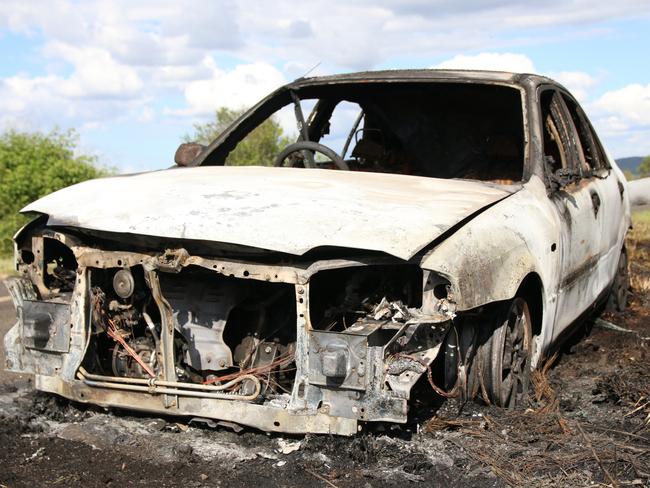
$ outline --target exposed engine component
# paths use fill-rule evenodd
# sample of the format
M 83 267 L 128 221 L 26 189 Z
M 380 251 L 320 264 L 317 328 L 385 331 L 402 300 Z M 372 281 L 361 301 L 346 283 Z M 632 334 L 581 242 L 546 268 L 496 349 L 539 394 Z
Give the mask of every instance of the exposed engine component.
M 291 284 L 271 283 L 214 274 L 200 268 L 191 266 L 176 274 L 160 274 L 161 289 L 172 310 L 175 328 L 179 338 L 178 343 L 179 365 L 198 375 L 211 384 L 218 384 L 232 379 L 242 374 L 253 374 L 264 380 L 263 391 L 269 393 L 291 390 L 294 369 L 288 366 L 293 362 L 295 337 L 295 291 Z
M 119 297 L 124 299 L 129 298 L 133 294 L 135 286 L 135 282 L 133 276 L 129 270 L 125 269 L 121 269 L 114 274 L 113 281 L 113 287 L 116 293 Z
M 156 347 L 154 341 L 149 337 L 139 337 L 130 341 L 130 346 L 132 350 L 138 357 L 139 361 L 128 351 L 124 347 L 121 343 L 117 343 L 113 349 L 112 362 L 112 367 L 113 371 L 116 376 L 132 377 L 145 377 L 149 374 L 140 363 L 140 361 L 148 366 L 149 371 L 156 371 L 157 361 Z
M 86 351 L 80 367 L 75 367 L 75 378 L 98 394 L 118 390 L 122 393 L 116 398 L 145 393 L 144 401 L 170 411 L 181 405 L 202 410 L 204 403 L 192 403 L 189 399 L 251 402 L 247 415 L 255 415 L 259 408 L 267 408 L 285 415 L 318 419 L 320 432 L 332 417 L 341 423 L 341 432 L 350 432 L 353 420 L 403 421 L 411 389 L 424 375 L 435 389 L 429 366 L 437 355 L 449 324 L 449 317 L 435 306 L 424 308 L 423 286 L 430 281 L 418 266 L 407 264 L 363 264 L 317 271 L 305 282 L 284 282 L 276 273 L 260 275 L 250 268 L 229 269 L 228 261 L 189 263 L 188 251 L 169 249 L 163 255 L 114 254 L 111 258 L 99 253 L 79 261 L 86 271 L 77 275 L 72 304 L 79 304 L 80 291 L 89 298 L 90 320 Z M 32 335 L 58 339 L 40 349 L 53 350 L 73 339 L 66 316 L 43 325 Z M 59 302 L 64 294 L 52 290 L 49 308 L 68 306 Z M 283 429 L 284 420 L 268 420 L 270 430 Z M 432 297 L 440 301 L 449 297 L 435 295 L 435 285 Z M 68 334 L 53 335 L 52 327 Z M 202 414 L 212 416 L 212 409 Z
M 251 335 L 245 337 L 235 350 L 234 359 L 243 371 L 255 374 L 265 381 L 265 391 L 281 392 L 290 393 L 295 373 L 295 341 L 285 346 L 277 342 L 264 342 Z
M 155 328 L 151 328 L 144 318 L 145 312 L 135 306 L 143 303 L 124 303 L 124 298 L 113 299 L 109 301 L 107 295 L 100 286 L 91 287 L 92 318 L 96 333 L 104 333 L 114 341 L 110 355 L 110 369 L 115 376 L 136 377 L 155 377 L 157 373 L 157 362 L 158 337 Z M 121 281 L 119 275 L 133 277 L 130 272 L 122 273 L 127 270 L 119 270 L 113 275 L 112 283 Z M 108 350 L 98 352 L 98 363 L 108 363 Z M 113 291 L 117 294 L 120 286 L 115 286 Z
M 371 314 L 377 314 L 377 305 L 383 302 L 399 302 L 405 307 L 417 307 L 421 305 L 422 295 L 422 270 L 416 266 L 379 266 L 353 267 L 320 272 L 313 277 L 310 288 L 310 316 L 313 328 L 318 330 L 341 331 L 346 329 L 359 319 Z M 376 321 L 383 317 L 377 316 Z
M 293 286 L 225 277 L 191 267 L 178 273 L 161 273 L 159 277 L 161 290 L 171 310 L 174 334 L 173 347 L 174 366 L 173 371 L 178 381 L 214 385 L 223 385 L 235 380 L 239 394 L 249 395 L 255 391 L 269 394 L 290 392 L 295 374 L 295 307 Z M 100 373 L 129 378 L 159 378 L 162 374 L 161 316 L 142 267 L 92 270 L 91 293 L 93 336 L 85 364 L 89 374 Z M 248 376 L 258 378 L 261 382 L 251 381 Z

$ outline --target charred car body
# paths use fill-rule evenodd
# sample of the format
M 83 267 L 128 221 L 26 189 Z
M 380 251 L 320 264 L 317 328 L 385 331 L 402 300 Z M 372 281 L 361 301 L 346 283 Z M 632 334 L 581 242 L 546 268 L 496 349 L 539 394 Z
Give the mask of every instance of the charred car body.
M 8 282 L 19 320 L 4 339 L 8 370 L 35 373 L 35 387 L 78 401 L 161 413 L 220 419 L 271 431 L 353 434 L 367 421 L 405 422 L 415 384 L 429 383 L 437 395 L 478 396 L 499 406 L 512 406 L 525 395 L 529 373 L 573 324 L 607 300 L 612 307 L 625 307 L 628 271 L 623 241 L 630 223 L 625 178 L 601 145 L 582 109 L 565 89 L 545 77 L 504 73 L 426 70 L 375 72 L 296 80 L 262 100 L 207 147 L 183 146 L 177 154 L 179 166 L 168 170 L 88 181 L 47 196 L 23 209 L 39 215 L 15 236 L 17 277 Z M 287 105 L 295 111 L 300 137 L 277 156 L 274 167 L 230 167 L 224 164 L 229 152 L 263 121 Z M 336 151 L 324 143 L 341 104 L 351 105 L 359 114 L 351 121 L 343 149 Z

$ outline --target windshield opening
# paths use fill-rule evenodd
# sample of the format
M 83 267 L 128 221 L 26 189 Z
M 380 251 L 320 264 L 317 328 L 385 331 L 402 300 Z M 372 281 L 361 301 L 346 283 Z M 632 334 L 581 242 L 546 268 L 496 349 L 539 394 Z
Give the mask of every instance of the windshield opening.
M 282 91 L 238 121 L 217 140 L 202 165 L 220 165 L 226 163 L 227 155 L 262 123 L 272 117 L 290 128 L 291 137 L 275 159 L 264 163 L 268 165 L 406 174 L 430 177 L 472 179 L 507 183 L 521 181 L 524 165 L 525 143 L 521 94 L 513 87 L 489 84 L 465 83 L 397 83 L 393 82 L 314 85 L 303 87 L 294 92 Z M 306 131 L 299 126 L 300 111 L 305 122 Z

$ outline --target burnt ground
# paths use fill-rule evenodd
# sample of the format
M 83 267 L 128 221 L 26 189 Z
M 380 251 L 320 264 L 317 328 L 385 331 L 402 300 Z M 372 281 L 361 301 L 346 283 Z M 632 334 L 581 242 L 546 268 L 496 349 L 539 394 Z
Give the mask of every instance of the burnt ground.
M 147 417 L 81 405 L 32 390 L 29 378 L 0 372 L 0 487 L 55 486 L 246 486 L 260 483 L 281 486 L 400 486 L 424 482 L 430 485 L 487 487 L 510 486 L 650 486 L 650 239 L 633 243 L 633 293 L 628 311 L 603 317 L 607 322 L 597 322 L 589 335 L 563 351 L 545 370 L 535 376 L 529 406 L 512 412 L 468 403 L 462 409 L 451 399 L 435 412 L 420 410 L 412 423 L 406 426 L 381 426 L 354 438 L 271 435 L 248 429 L 236 433 L 222 426 L 214 428 L 185 419 Z M 0 331 L 3 335 L 14 319 L 12 306 L 0 298 Z M 612 323 L 627 331 L 610 329 Z

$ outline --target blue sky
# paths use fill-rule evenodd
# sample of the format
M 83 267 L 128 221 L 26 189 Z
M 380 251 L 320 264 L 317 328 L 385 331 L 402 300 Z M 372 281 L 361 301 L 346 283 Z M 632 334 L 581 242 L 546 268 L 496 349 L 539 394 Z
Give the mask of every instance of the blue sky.
M 466 0 L 462 2 L 442 0 L 381 0 L 289 2 L 236 1 L 73 1 L 61 0 L 44 2 L 3 0 L 0 6 L 0 129 L 43 130 L 75 128 L 80 136 L 80 150 L 96 154 L 101 163 L 127 172 L 168 167 L 181 137 L 191 132 L 194 123 L 206 121 L 220 105 L 235 108 L 248 106 L 279 85 L 298 77 L 320 62 L 313 75 L 382 68 L 457 67 L 534 72 L 549 75 L 566 85 L 580 100 L 610 152 L 616 157 L 650 154 L 650 1 L 550 0 L 543 2 L 519 2 L 508 0 Z

